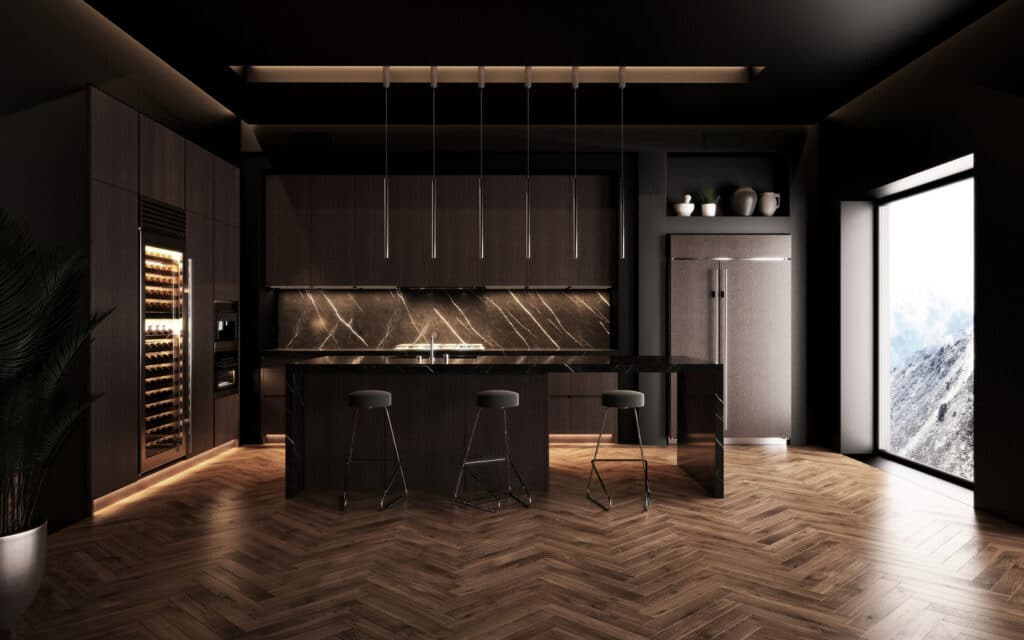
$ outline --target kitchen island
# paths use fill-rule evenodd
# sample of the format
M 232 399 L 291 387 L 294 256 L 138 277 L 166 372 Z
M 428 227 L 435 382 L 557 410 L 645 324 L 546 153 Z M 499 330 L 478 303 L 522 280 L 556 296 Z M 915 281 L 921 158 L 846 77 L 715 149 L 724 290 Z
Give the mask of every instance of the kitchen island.
M 512 389 L 520 393 L 520 406 L 509 411 L 512 456 L 531 491 L 544 492 L 548 483 L 547 374 L 565 372 L 615 372 L 622 375 L 644 372 L 677 373 L 679 465 L 716 498 L 724 494 L 721 409 L 722 391 L 722 366 L 689 358 L 595 354 L 509 354 L 439 357 L 386 354 L 338 354 L 274 349 L 263 354 L 262 367 L 285 367 L 286 387 L 286 494 L 291 497 L 305 491 L 340 491 L 353 416 L 347 405 L 347 394 L 358 389 L 386 389 L 393 394 L 391 414 L 410 491 L 452 492 L 475 413 L 475 392 L 490 388 Z M 383 411 L 372 411 L 361 416 L 355 456 L 385 457 Z M 500 452 L 500 413 L 484 411 L 472 455 Z M 359 465 L 351 470 L 350 482 L 354 488 L 376 491 L 392 469 L 385 465 Z

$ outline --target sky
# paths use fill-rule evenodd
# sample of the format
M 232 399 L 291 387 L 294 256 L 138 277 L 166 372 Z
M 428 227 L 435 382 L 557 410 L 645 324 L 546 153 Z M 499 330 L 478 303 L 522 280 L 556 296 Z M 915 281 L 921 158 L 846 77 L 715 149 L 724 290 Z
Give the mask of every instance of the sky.
M 889 238 L 890 366 L 895 367 L 914 350 L 949 341 L 966 328 L 973 327 L 974 291 L 974 179 L 968 179 L 889 203 L 881 212 L 889 220 Z

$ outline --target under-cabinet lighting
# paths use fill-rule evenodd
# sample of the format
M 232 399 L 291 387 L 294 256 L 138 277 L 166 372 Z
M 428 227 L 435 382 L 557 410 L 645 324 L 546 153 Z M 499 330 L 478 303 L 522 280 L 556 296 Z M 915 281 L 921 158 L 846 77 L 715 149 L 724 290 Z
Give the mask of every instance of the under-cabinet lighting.
M 762 66 L 579 66 L 578 79 L 581 84 L 713 84 L 748 84 L 766 69 Z M 246 82 L 254 83 L 381 84 L 384 80 L 385 66 L 261 66 L 239 67 Z M 446 84 L 477 84 L 482 83 L 523 84 L 527 82 L 527 66 L 436 66 L 436 82 Z M 534 83 L 573 83 L 573 66 L 529 66 L 529 82 Z M 388 66 L 390 83 L 414 83 L 429 84 L 432 80 L 432 67 L 428 65 L 415 66 Z

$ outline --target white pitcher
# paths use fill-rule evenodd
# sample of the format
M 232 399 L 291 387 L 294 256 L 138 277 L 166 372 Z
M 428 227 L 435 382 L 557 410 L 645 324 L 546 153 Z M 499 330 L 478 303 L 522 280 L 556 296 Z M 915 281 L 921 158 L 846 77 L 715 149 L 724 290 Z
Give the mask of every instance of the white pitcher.
M 764 192 L 760 194 L 759 201 L 759 209 L 761 214 L 765 216 L 773 216 L 781 205 L 781 194 L 776 192 Z

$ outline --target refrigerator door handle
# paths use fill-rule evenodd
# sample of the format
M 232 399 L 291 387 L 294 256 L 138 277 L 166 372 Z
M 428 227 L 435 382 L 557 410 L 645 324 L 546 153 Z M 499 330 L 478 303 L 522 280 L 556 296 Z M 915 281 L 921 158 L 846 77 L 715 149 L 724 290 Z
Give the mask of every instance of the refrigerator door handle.
M 187 455 L 191 456 L 193 445 L 192 428 L 193 406 L 192 408 L 193 392 L 193 312 L 193 262 L 190 257 L 187 261 L 187 287 L 188 285 L 186 311 L 187 315 L 186 328 L 187 368 L 187 379 L 186 384 L 188 391 L 187 405 L 188 415 L 187 448 L 186 446 Z
M 712 340 L 713 360 L 714 364 L 720 364 L 720 301 L 719 297 L 720 281 L 720 270 L 717 262 L 710 273 L 712 287 L 711 296 L 713 303 L 713 312 L 714 318 L 712 324 Z
M 728 349 L 728 269 L 723 267 L 721 277 L 720 299 L 721 301 L 721 316 L 722 328 L 720 329 L 723 372 L 723 379 L 722 383 L 723 395 L 727 401 L 728 397 L 728 360 L 729 356 Z M 724 402 L 722 412 L 723 431 L 727 431 L 729 422 L 728 402 Z

